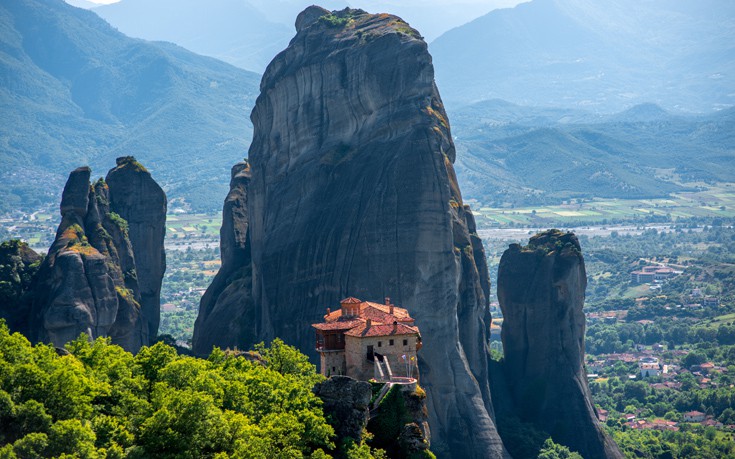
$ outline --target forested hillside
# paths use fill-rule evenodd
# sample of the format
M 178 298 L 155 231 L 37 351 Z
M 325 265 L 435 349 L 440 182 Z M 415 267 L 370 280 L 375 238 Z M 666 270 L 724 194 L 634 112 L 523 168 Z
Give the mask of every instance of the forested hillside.
M 22 208 L 35 210 L 41 204 L 56 202 L 67 171 L 85 164 L 101 171 L 117 157 L 133 154 L 147 165 L 173 199 L 184 197 L 196 207 L 216 208 L 227 189 L 229 166 L 246 155 L 250 134 L 248 115 L 257 91 L 259 76 L 210 58 L 205 58 L 170 44 L 130 39 L 114 29 L 92 12 L 73 7 L 60 0 L 16 0 L 0 3 L 0 109 L 4 119 L 0 126 L 0 178 L 4 185 L 0 191 L 0 212 Z

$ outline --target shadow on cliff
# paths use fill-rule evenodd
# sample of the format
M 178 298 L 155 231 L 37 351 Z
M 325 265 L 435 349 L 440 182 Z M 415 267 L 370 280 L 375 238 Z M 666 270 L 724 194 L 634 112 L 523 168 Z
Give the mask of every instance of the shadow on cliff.
M 527 245 L 512 244 L 501 258 L 498 273 L 498 297 L 504 319 L 501 335 L 505 357 L 500 361 L 492 361 L 490 370 L 492 393 L 500 436 L 515 459 L 535 458 L 548 437 L 589 459 L 623 457 L 617 446 L 600 426 L 587 382 L 584 360 L 585 317 L 583 312 L 586 284 L 586 272 L 580 244 L 575 235 L 557 230 L 548 230 L 533 236 Z

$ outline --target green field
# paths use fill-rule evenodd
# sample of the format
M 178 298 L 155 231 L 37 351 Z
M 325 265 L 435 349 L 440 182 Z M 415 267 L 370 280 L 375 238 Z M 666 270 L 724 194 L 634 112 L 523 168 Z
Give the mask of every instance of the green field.
M 167 215 L 167 236 L 172 238 L 181 237 L 185 235 L 192 235 L 211 236 L 218 237 L 222 221 L 221 213 L 211 214 L 171 214 Z
M 558 205 L 512 208 L 493 208 L 471 203 L 479 227 L 516 226 L 566 226 L 596 224 L 604 224 L 616 222 L 640 222 L 655 218 L 671 221 L 693 218 L 735 218 L 735 184 L 729 183 L 708 186 L 698 183 L 686 184 L 699 190 L 676 194 L 660 199 L 605 199 L 595 198 L 587 200 L 571 200 Z
M 701 321 L 700 324 L 701 325 L 712 328 L 716 328 L 723 324 L 730 324 L 735 322 L 735 313 L 730 313 L 732 314 L 727 314 L 715 317 L 714 318 Z

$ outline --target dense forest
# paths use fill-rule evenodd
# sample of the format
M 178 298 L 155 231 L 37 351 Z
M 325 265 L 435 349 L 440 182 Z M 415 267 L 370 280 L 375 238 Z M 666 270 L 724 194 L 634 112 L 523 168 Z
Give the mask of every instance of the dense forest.
M 379 450 L 374 457 L 367 445 L 350 443 L 335 445 L 334 431 L 325 418 L 320 401 L 311 391 L 314 384 L 323 379 L 303 354 L 277 340 L 269 346 L 259 345 L 254 352 L 227 352 L 215 349 L 206 360 L 178 355 L 175 349 L 160 342 L 133 355 L 101 338 L 91 342 L 83 335 L 60 350 L 45 344 L 33 345 L 19 333 L 10 334 L 4 322 L 0 322 L 0 458 L 78 457 L 83 458 L 223 458 L 234 457 L 263 458 L 324 458 L 333 456 L 368 459 L 381 456 Z

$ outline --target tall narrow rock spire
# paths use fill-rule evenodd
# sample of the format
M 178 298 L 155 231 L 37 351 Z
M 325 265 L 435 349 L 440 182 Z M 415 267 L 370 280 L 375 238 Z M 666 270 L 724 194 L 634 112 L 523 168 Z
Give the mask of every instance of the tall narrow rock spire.
M 352 9 L 332 12 L 310 6 L 296 19 L 297 32 L 290 45 L 271 62 L 262 79 L 260 96 L 252 113 L 254 136 L 249 153 L 251 176 L 247 189 L 247 255 L 239 256 L 240 265 L 217 279 L 203 299 L 194 339 L 194 350 L 207 353 L 213 344 L 245 347 L 277 336 L 315 357 L 314 338 L 309 324 L 320 321 L 324 308 L 347 296 L 378 298 L 387 296 L 411 311 L 422 331 L 424 346 L 420 357 L 421 383 L 427 390 L 433 450 L 443 457 L 494 458 L 507 456 L 495 427 L 488 383 L 486 344 L 489 282 L 482 246 L 476 238 L 470 211 L 463 204 L 453 167 L 455 151 L 446 114 L 434 81 L 432 61 L 421 35 L 398 17 Z M 230 317 L 230 326 L 212 323 Z M 204 329 L 220 330 L 218 335 L 200 332 Z
M 622 454 L 610 437 L 599 427 L 584 367 L 584 351 L 585 317 L 583 311 L 586 283 L 586 273 L 580 245 L 575 235 L 557 230 L 549 230 L 532 237 L 526 247 L 515 244 L 502 254 L 498 275 L 498 297 L 504 320 L 502 330 L 504 357 L 503 368 L 514 411 L 524 422 L 532 422 L 551 435 L 554 440 L 578 452 L 585 458 L 623 458 Z
M 152 337 L 148 323 L 159 318 L 149 318 L 141 305 L 144 300 L 142 285 L 152 285 L 154 292 L 160 292 L 161 280 L 141 279 L 140 273 L 148 274 L 148 253 L 163 253 L 163 238 L 151 240 L 136 250 L 132 240 L 140 239 L 138 227 L 143 216 L 145 231 L 161 232 L 165 218 L 165 194 L 160 206 L 160 195 L 142 194 L 158 186 L 132 156 L 123 162 L 137 164 L 138 171 L 128 174 L 109 174 L 107 178 L 113 178 L 113 184 L 101 179 L 90 184 L 91 171 L 89 167 L 82 167 L 72 171 L 64 189 L 60 208 L 62 217 L 55 239 L 30 288 L 31 302 L 28 323 L 28 335 L 32 340 L 50 342 L 59 347 L 85 332 L 90 338 L 110 337 L 113 342 L 132 352 L 149 343 Z M 111 203 L 112 195 L 125 196 L 124 200 L 133 203 L 129 208 Z M 128 215 L 133 224 L 119 214 Z M 147 174 L 142 180 L 139 174 Z M 151 201 L 143 206 L 148 197 Z M 153 298 L 158 302 L 158 293 Z

